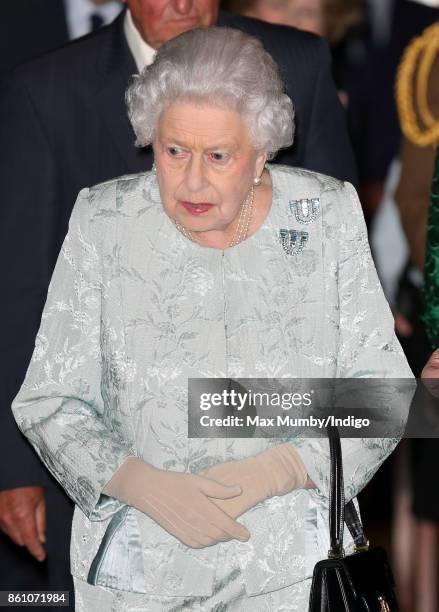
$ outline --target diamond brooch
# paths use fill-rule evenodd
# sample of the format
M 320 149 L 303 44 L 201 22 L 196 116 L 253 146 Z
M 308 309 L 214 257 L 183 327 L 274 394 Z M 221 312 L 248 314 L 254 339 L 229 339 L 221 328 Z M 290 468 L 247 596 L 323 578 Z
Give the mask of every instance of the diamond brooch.
M 307 224 L 315 220 L 320 208 L 320 203 L 319 198 L 313 198 L 309 199 L 291 200 L 290 199 L 289 204 L 291 214 L 294 214 L 297 221 L 302 224 Z
M 308 232 L 295 230 L 296 229 L 279 229 L 279 241 L 287 255 L 296 255 L 301 253 L 308 240 Z

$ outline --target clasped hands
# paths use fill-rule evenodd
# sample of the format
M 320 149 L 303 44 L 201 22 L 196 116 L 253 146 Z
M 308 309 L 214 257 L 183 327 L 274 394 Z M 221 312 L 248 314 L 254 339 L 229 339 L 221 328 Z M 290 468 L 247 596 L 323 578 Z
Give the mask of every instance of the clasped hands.
M 297 488 L 307 486 L 307 473 L 298 453 L 290 444 L 281 444 L 250 458 L 218 464 L 198 475 L 175 472 L 158 469 L 137 458 L 131 457 L 127 459 L 104 488 L 104 493 L 136 508 L 147 515 L 187 546 L 194 548 L 202 548 L 233 539 L 247 541 L 250 536 L 249 530 L 234 519 L 259 503 L 277 495 L 283 495 Z

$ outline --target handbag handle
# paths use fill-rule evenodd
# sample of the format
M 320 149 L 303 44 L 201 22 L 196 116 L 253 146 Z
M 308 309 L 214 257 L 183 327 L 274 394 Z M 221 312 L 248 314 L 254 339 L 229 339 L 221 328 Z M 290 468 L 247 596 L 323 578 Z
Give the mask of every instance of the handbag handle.
M 355 546 L 355 553 L 369 549 L 369 543 L 364 533 L 363 527 L 354 504 L 352 500 L 345 505 L 342 454 L 339 432 L 336 426 L 327 426 L 330 450 L 330 475 L 329 508 L 330 549 L 328 552 L 328 558 L 338 558 L 344 556 L 343 539 L 344 524 L 345 522 L 354 540 Z

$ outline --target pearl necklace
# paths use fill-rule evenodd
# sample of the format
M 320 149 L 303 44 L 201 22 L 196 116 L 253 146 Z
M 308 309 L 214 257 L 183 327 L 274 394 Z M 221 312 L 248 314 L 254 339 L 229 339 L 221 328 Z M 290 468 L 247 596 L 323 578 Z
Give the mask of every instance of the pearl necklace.
M 228 246 L 229 248 L 234 246 L 246 239 L 249 227 L 254 211 L 254 187 L 252 184 L 250 191 L 241 206 L 237 227 Z M 174 223 L 177 229 L 188 239 L 199 244 L 199 242 L 196 238 L 193 232 L 187 229 L 177 221 L 174 219 Z

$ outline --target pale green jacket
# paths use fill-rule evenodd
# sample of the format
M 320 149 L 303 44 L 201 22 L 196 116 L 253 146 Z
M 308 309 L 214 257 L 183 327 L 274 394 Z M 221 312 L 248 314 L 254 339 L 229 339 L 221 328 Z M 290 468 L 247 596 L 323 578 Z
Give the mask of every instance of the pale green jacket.
M 197 473 L 215 463 L 256 454 L 279 440 L 191 439 L 187 437 L 187 378 L 192 377 L 413 377 L 393 331 L 393 321 L 372 262 L 361 208 L 353 186 L 313 172 L 272 165 L 273 199 L 271 210 L 261 228 L 245 242 L 224 251 L 200 246 L 181 235 L 162 208 L 156 174 L 147 173 L 119 178 L 80 192 L 71 217 L 68 231 L 53 276 L 28 372 L 12 407 L 17 423 L 54 476 L 75 502 L 71 555 L 73 576 L 95 583 L 158 596 L 210 596 L 221 547 L 232 547 L 235 566 L 242 574 L 249 595 L 271 591 L 310 577 L 314 563 L 326 555 L 329 546 L 327 523 L 329 463 L 328 442 L 324 439 L 293 439 L 318 490 L 301 490 L 261 503 L 238 519 L 251 531 L 249 543 L 233 541 L 198 550 L 186 547 L 144 514 L 100 493 L 127 456 L 136 455 L 162 469 Z M 397 438 L 343 440 L 346 498 L 355 497 L 394 448 Z M 302 251 L 288 255 L 279 240 L 280 228 L 308 233 Z M 306 224 L 289 201 L 318 198 L 315 218 Z M 394 403 L 403 415 L 408 405 Z

